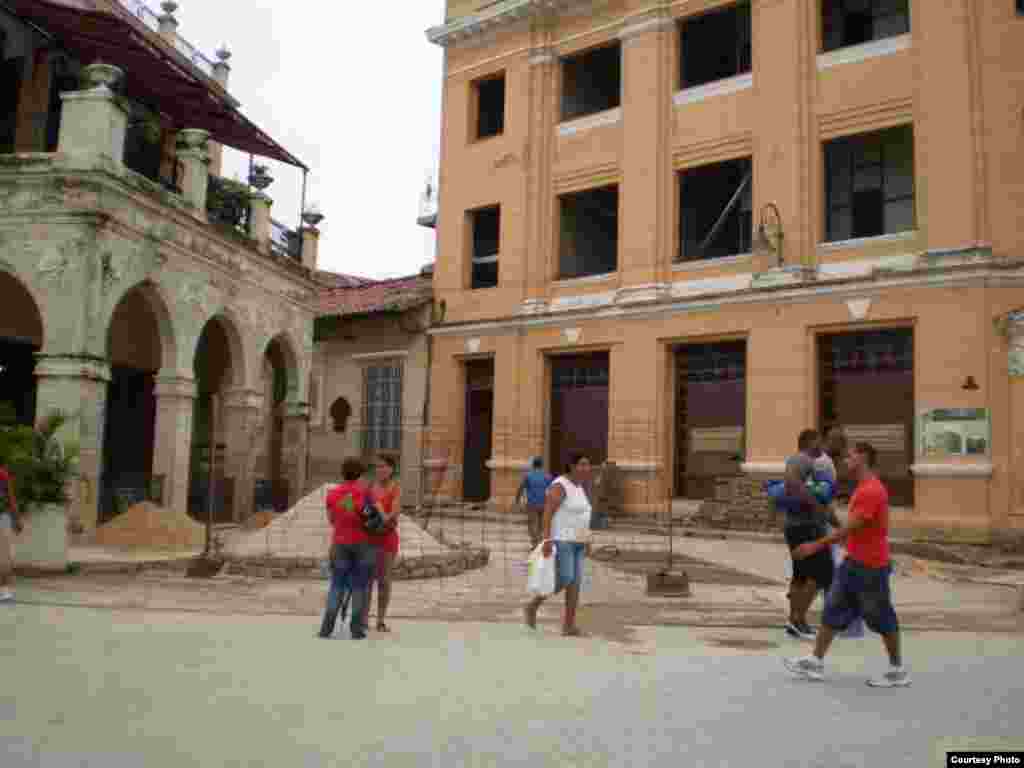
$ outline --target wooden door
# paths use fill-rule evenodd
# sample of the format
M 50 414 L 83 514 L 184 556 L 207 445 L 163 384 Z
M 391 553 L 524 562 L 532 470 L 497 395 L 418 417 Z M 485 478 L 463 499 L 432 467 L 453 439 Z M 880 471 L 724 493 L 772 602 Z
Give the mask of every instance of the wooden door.
M 678 350 L 676 357 L 676 495 L 683 498 L 704 499 L 713 497 L 716 478 L 734 476 L 739 473 L 744 454 L 746 405 L 746 341 L 713 344 L 689 345 Z
M 489 500 L 491 493 L 490 469 L 486 466 L 492 454 L 494 364 L 491 360 L 470 361 L 466 366 L 466 409 L 463 470 L 463 495 L 465 500 L 479 502 Z
M 878 331 L 847 333 L 824 336 L 819 339 L 820 393 L 820 427 L 824 433 L 833 426 L 842 426 L 851 445 L 859 441 L 871 442 L 878 454 L 878 474 L 889 490 L 891 505 L 913 506 L 913 480 L 910 469 L 914 459 L 914 420 L 913 339 L 911 329 L 888 329 Z
M 556 475 L 564 472 L 573 453 L 584 453 L 595 466 L 607 461 L 609 425 L 609 353 L 602 352 L 587 355 L 557 357 L 552 359 L 552 396 L 551 400 L 550 469 Z

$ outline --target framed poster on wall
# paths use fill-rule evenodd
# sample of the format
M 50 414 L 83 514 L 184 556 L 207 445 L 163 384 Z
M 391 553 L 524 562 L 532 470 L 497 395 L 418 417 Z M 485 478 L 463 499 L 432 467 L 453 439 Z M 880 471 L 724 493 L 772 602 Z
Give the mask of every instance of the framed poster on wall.
M 988 409 L 964 409 L 935 409 L 922 412 L 919 417 L 918 433 L 920 437 L 919 454 L 922 458 L 941 458 L 953 456 L 988 456 L 990 452 L 991 434 L 990 415 Z

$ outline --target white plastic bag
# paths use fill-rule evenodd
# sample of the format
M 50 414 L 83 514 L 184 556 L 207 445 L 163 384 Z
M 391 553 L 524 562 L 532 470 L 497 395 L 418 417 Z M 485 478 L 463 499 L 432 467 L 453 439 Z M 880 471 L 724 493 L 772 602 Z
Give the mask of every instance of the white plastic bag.
M 547 597 L 555 592 L 556 576 L 555 553 L 553 549 L 551 556 L 545 557 L 543 553 L 543 543 L 540 543 L 531 553 L 528 559 L 527 590 L 532 596 Z

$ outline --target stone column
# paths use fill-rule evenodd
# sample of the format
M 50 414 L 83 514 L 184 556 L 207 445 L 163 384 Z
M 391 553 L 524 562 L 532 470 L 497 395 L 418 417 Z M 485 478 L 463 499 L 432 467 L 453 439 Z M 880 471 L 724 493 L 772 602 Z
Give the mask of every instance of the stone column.
M 234 478 L 234 504 L 233 517 L 236 522 L 241 522 L 252 513 L 255 487 L 255 473 L 261 422 L 263 415 L 264 395 L 254 390 L 235 390 L 224 394 L 224 406 L 227 452 L 227 462 L 225 476 Z
M 187 515 L 194 404 L 196 397 L 196 385 L 193 379 L 181 377 L 163 376 L 156 380 L 156 419 L 153 474 L 163 477 L 163 492 L 162 507 Z
M 217 60 L 213 66 L 213 80 L 227 92 L 231 68 L 229 63 L 232 53 L 226 46 L 221 46 L 215 53 Z M 223 146 L 217 142 L 210 142 L 210 173 L 217 176 L 222 175 Z
M 210 133 L 201 129 L 185 129 L 179 132 L 179 142 L 178 157 L 182 165 L 182 191 L 187 202 L 193 207 L 195 215 L 204 221 L 206 217 L 206 205 L 209 177 L 207 144 Z
M 316 270 L 318 266 L 318 250 L 320 231 L 315 227 L 304 226 L 302 229 L 302 264 L 311 270 Z
M 286 406 L 284 424 L 283 473 L 289 483 L 289 508 L 306 494 L 309 426 L 310 410 L 307 403 L 291 403 Z
M 249 232 L 250 237 L 256 241 L 257 248 L 264 251 L 269 250 L 271 235 L 271 209 L 273 202 L 269 196 L 255 189 L 250 196 L 250 209 Z
M 84 357 L 50 355 L 40 354 L 35 373 L 37 378 L 37 423 L 41 423 L 56 409 L 67 415 L 68 421 L 58 436 L 63 443 L 77 445 L 79 450 L 79 480 L 73 486 L 70 514 L 77 518 L 86 531 L 92 531 L 96 528 L 98 517 L 99 482 L 102 471 L 102 450 L 105 421 L 107 386 L 111 378 L 110 367 L 106 362 Z
M 95 63 L 82 68 L 83 90 L 61 94 L 62 110 L 58 150 L 73 166 L 92 167 L 101 162 L 108 163 L 114 171 L 122 169 L 127 123 L 127 114 L 113 90 L 123 76 L 123 71 L 111 64 Z
M 178 3 L 173 0 L 165 0 L 161 3 L 161 7 L 164 12 L 158 19 L 159 26 L 158 31 L 161 37 L 171 46 L 175 46 L 177 41 L 177 31 L 179 24 L 173 13 L 178 9 Z

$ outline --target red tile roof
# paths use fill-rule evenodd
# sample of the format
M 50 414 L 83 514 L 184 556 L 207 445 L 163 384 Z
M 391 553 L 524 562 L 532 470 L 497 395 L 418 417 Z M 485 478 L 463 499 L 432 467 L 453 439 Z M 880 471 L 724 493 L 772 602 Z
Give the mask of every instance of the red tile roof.
M 396 312 L 409 310 L 430 303 L 433 297 L 432 279 L 428 276 L 418 275 L 386 280 L 374 280 L 330 273 L 318 273 L 318 279 L 330 286 L 321 291 L 316 312 L 319 317 L 364 315 L 382 312 Z

